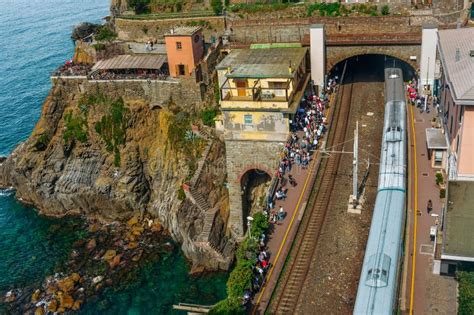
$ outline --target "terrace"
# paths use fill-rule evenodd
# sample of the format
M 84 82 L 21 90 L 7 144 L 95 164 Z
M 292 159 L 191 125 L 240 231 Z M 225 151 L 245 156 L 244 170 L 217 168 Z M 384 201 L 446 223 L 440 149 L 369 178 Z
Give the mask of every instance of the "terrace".
M 307 48 L 290 48 L 280 47 L 276 48 L 234 49 L 217 67 L 220 89 L 220 100 L 222 109 L 271 109 L 287 111 L 291 112 L 295 110 L 309 79 L 306 69 Z

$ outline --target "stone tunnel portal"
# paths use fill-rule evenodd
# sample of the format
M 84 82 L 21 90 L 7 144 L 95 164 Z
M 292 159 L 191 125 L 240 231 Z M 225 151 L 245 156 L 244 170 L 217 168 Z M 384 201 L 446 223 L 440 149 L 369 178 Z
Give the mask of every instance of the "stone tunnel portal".
M 335 76 L 341 77 L 344 66 L 347 60 L 347 67 L 358 68 L 358 70 L 366 73 L 367 74 L 357 79 L 358 80 L 370 81 L 375 82 L 384 82 L 384 69 L 387 67 L 401 67 L 403 71 L 404 81 L 410 81 L 416 74 L 416 72 L 412 65 L 403 60 L 393 56 L 378 54 L 362 54 L 349 57 L 340 61 L 333 66 L 328 73 L 328 77 L 331 78 Z M 353 78 L 346 77 L 346 83 L 350 83 L 350 80 L 356 80 Z M 345 71 L 349 72 L 349 68 Z
M 248 222 L 247 217 L 251 215 L 261 208 L 264 204 L 266 195 L 269 187 L 271 183 L 271 176 L 265 171 L 258 169 L 252 169 L 247 171 L 242 175 L 241 180 L 242 201 L 243 221 L 244 225 L 243 227 L 245 232 L 248 226 Z

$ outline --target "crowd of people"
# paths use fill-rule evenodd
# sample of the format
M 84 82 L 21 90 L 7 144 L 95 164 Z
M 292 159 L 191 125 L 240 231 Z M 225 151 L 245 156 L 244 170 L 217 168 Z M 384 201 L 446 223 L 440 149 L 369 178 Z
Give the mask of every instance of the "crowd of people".
M 299 109 L 290 122 L 290 130 L 291 134 L 282 152 L 278 169 L 276 173 L 277 183 L 275 191 L 269 194 L 266 205 L 263 210 L 264 215 L 266 216 L 271 224 L 276 224 L 285 219 L 286 213 L 282 205 L 277 212 L 275 209 L 277 201 L 283 201 L 287 198 L 288 190 L 288 184 L 292 187 L 297 186 L 297 182 L 290 173 L 291 173 L 295 166 L 300 169 L 307 169 L 313 152 L 317 149 L 326 130 L 326 122 L 325 111 L 328 101 L 328 95 L 334 92 L 336 88 L 337 77 L 328 82 L 327 88 L 323 91 L 319 97 L 312 94 L 306 95 L 302 100 Z M 270 266 L 269 261 L 269 255 L 266 250 L 266 235 L 262 234 L 259 239 L 260 245 L 260 250 L 254 266 L 254 278 L 251 289 L 245 291 L 243 298 L 243 305 L 247 304 L 252 298 L 254 294 L 258 292 L 265 281 L 266 274 Z
M 438 106 L 438 102 L 436 98 L 436 96 L 431 96 L 431 95 L 426 98 L 418 92 L 418 82 L 416 78 L 416 77 L 409 81 L 406 87 L 406 89 L 411 105 L 416 105 L 417 108 L 419 108 L 420 112 L 424 112 L 429 113 L 430 111 L 430 106 L 435 104 L 437 108 Z
M 166 73 L 155 71 L 141 70 L 139 71 L 120 71 L 122 72 L 114 71 L 101 71 L 90 74 L 90 79 L 95 80 L 165 80 L 170 76 Z
M 61 76 L 86 76 L 91 70 L 91 66 L 87 64 L 77 63 L 73 63 L 73 61 L 71 60 L 67 60 L 64 65 L 60 66 L 57 70 L 54 71 L 52 75 L 60 77 Z

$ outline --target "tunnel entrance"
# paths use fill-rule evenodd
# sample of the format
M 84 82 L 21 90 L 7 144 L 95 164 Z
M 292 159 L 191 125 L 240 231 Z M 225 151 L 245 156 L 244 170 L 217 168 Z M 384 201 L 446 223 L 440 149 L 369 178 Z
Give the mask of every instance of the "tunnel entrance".
M 365 54 L 363 55 L 358 55 L 347 58 L 339 62 L 332 67 L 328 74 L 328 78 L 332 78 L 336 76 L 341 77 L 345 62 L 348 61 L 347 66 L 351 68 L 352 72 L 363 73 L 364 75 L 360 76 L 346 77 L 346 83 L 365 82 L 384 82 L 384 69 L 388 67 L 399 67 L 402 69 L 405 82 L 411 80 L 415 77 L 416 73 L 415 69 L 408 63 L 398 58 L 392 56 L 377 54 Z
M 248 230 L 247 229 L 247 217 L 252 214 L 261 209 L 264 205 L 266 195 L 271 183 L 271 176 L 266 172 L 259 169 L 252 169 L 243 174 L 241 178 L 242 204 L 243 215 L 244 231 Z

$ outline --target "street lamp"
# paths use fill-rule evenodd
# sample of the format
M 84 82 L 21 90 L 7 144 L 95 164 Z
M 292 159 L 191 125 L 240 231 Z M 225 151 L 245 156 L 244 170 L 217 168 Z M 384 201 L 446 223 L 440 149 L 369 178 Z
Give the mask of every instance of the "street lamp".
M 251 230 L 250 230 L 252 222 L 255 219 L 251 216 L 247 216 L 247 224 L 249 237 L 251 237 Z

